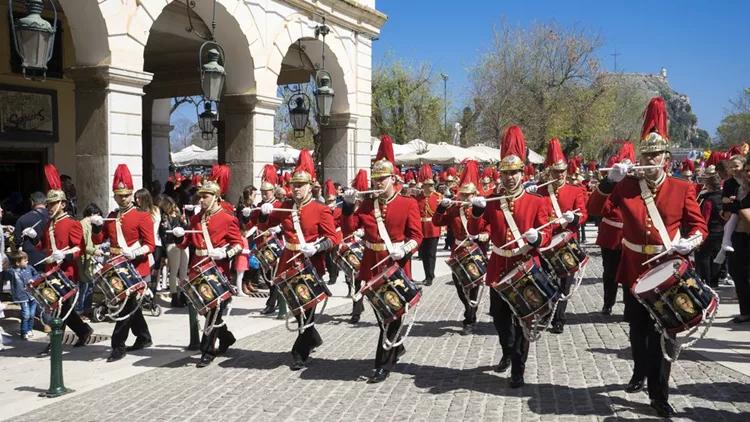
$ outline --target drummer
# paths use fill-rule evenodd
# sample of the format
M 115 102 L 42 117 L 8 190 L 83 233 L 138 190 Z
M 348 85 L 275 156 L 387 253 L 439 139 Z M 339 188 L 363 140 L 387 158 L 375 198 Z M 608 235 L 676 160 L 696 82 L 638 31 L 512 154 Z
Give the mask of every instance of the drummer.
M 520 262 L 537 255 L 536 248 L 543 247 L 549 244 L 551 230 L 549 225 L 540 231 L 534 227 L 540 227 L 547 223 L 549 218 L 548 201 L 538 195 L 525 192 L 522 186 L 524 161 L 522 157 L 526 157 L 526 145 L 520 127 L 512 126 L 506 129 L 502 142 L 500 168 L 501 188 L 498 195 L 492 195 L 488 198 L 477 196 L 471 199 L 473 218 L 468 221 L 468 232 L 472 235 L 477 235 L 485 231 L 486 226 L 491 226 L 490 239 L 494 244 L 488 266 L 486 282 L 490 286 L 500 280 Z M 511 366 L 510 386 L 515 389 L 524 385 L 524 371 L 530 342 L 524 337 L 519 321 L 513 317 L 512 310 L 495 289 L 490 289 L 490 310 L 503 352 L 497 372 L 504 372 Z M 494 196 L 509 196 L 512 198 L 486 202 Z M 519 241 L 503 250 L 499 246 L 514 240 Z
M 381 190 L 376 198 L 363 200 L 362 204 L 355 211 L 354 206 L 359 190 L 351 188 L 344 192 L 343 227 L 350 232 L 360 228 L 364 230 L 365 247 L 358 279 L 355 284 L 355 291 L 359 291 L 362 284 L 367 282 L 395 263 L 399 264 L 406 274 L 411 279 L 410 263 L 411 254 L 418 248 L 423 236 L 417 200 L 399 195 L 394 186 L 394 158 L 392 141 L 389 136 L 383 135 L 371 172 L 374 189 Z M 386 332 L 380 323 L 380 334 L 376 350 L 375 369 L 369 380 L 370 384 L 384 381 L 388 376 L 392 367 L 406 351 L 403 345 L 387 350 L 383 349 L 385 335 L 391 343 L 398 341 L 395 337 L 402 323 L 401 317 L 387 325 Z M 355 312 L 361 312 L 363 306 L 361 298 L 355 307 Z M 373 265 L 390 256 L 390 259 L 373 269 Z
M 668 402 L 668 385 L 671 363 L 664 358 L 660 345 L 661 335 L 657 330 L 646 308 L 639 303 L 630 290 L 639 276 L 648 269 L 642 264 L 651 257 L 662 252 L 671 245 L 673 251 L 686 256 L 707 237 L 707 227 L 697 202 L 694 184 L 680 179 L 666 176 L 664 165 L 669 145 L 667 130 L 667 116 L 664 99 L 654 97 L 649 104 L 645 114 L 640 145 L 640 164 L 654 167 L 630 176 L 632 164 L 620 163 L 614 165 L 586 205 L 591 215 L 605 215 L 615 206 L 622 212 L 623 225 L 622 256 L 617 275 L 618 282 L 624 285 L 625 318 L 630 324 L 630 339 L 634 363 L 634 373 L 626 388 L 627 392 L 637 392 L 644 388 L 644 379 L 648 377 L 648 391 L 652 406 L 660 417 L 669 417 L 675 412 Z M 666 353 L 673 355 L 673 343 L 668 340 L 665 344 Z M 680 238 L 681 226 L 688 238 Z M 695 235 L 700 235 L 696 240 L 688 240 Z
M 349 242 L 356 241 L 360 242 L 364 235 L 364 230 L 360 228 L 351 232 L 349 225 L 344 224 L 343 207 L 342 205 L 342 214 L 340 220 L 343 239 Z M 360 192 L 368 190 L 370 186 L 366 169 L 360 169 L 351 183 L 352 188 Z M 362 300 L 353 301 L 350 323 L 354 324 L 358 324 L 361 318 L 361 314 L 364 309 Z M 350 277 L 347 273 L 347 282 L 350 291 L 350 295 L 355 294 L 360 290 L 358 281 L 350 279 Z M 361 205 L 364 198 L 363 195 L 357 195 L 352 211 L 356 212 Z M 354 238 L 350 237 L 353 234 Z
M 67 197 L 62 189 L 62 185 L 57 169 L 52 165 L 47 165 L 44 170 L 49 189 L 46 201 L 49 216 L 49 220 L 40 239 L 34 228 L 27 228 L 23 230 L 23 235 L 38 245 L 39 249 L 50 255 L 46 258 L 47 271 L 58 266 L 72 282 L 78 285 L 79 277 L 79 268 L 75 261 L 81 254 L 81 247 L 83 243 L 83 230 L 80 222 L 72 219 L 65 210 L 67 206 Z M 67 316 L 61 328 L 64 332 L 66 324 L 76 333 L 78 339 L 73 347 L 83 347 L 93 333 L 93 329 L 87 324 L 83 322 L 77 312 L 69 310 L 76 305 L 70 300 L 61 303 L 60 315 Z M 36 356 L 40 357 L 47 356 L 51 350 L 49 342 L 44 350 Z
M 114 198 L 120 209 L 110 213 L 105 224 L 100 220 L 92 220 L 92 233 L 97 235 L 102 232 L 104 241 L 109 240 L 112 246 L 110 250 L 112 258 L 123 256 L 131 262 L 144 281 L 148 284 L 151 280 L 150 267 L 148 257 L 155 249 L 153 224 L 150 214 L 135 208 L 133 202 L 133 192 L 134 186 L 131 174 L 126 164 L 119 164 L 115 171 L 113 183 Z M 126 351 L 135 351 L 152 346 L 152 338 L 138 302 L 136 295 L 131 295 L 121 311 L 122 316 L 132 313 L 128 318 L 116 322 L 111 340 L 112 351 L 106 362 L 113 362 L 121 359 L 126 355 Z M 130 330 L 137 338 L 133 346 L 124 347 Z
M 530 186 L 527 191 L 538 194 L 547 199 L 549 203 L 551 212 L 549 216 L 550 221 L 562 218 L 562 223 L 552 225 L 552 237 L 567 230 L 573 233 L 574 238 L 578 238 L 578 228 L 584 224 L 587 218 L 585 193 L 581 188 L 572 184 L 566 183 L 566 176 L 573 176 L 577 173 L 576 168 L 576 159 L 573 158 L 567 163 L 557 138 L 551 138 L 548 143 L 546 160 L 544 164 L 548 171 L 549 179 L 552 183 L 538 190 L 536 185 Z M 558 334 L 563 333 L 565 321 L 565 312 L 568 300 L 558 302 L 555 314 L 553 315 L 551 332 Z M 558 278 L 558 283 L 563 294 L 568 295 L 576 274 L 572 274 L 562 278 Z
M 231 171 L 228 165 L 214 165 L 212 168 L 212 172 L 207 181 L 213 181 L 220 187 L 221 193 L 217 200 L 221 207 L 234 216 L 234 206 L 229 202 L 225 200 L 231 180 Z
M 484 225 L 480 233 L 476 235 L 469 235 L 467 228 L 468 222 L 471 217 L 471 205 L 469 201 L 478 194 L 482 193 L 477 188 L 479 181 L 478 166 L 476 162 L 472 160 L 467 162 L 461 176 L 458 193 L 460 201 L 467 202 L 463 205 L 456 204 L 449 198 L 443 197 L 433 217 L 433 224 L 438 227 L 449 226 L 455 237 L 455 241 L 451 251 L 451 258 L 454 257 L 458 245 L 468 246 L 474 242 L 486 255 L 490 229 L 489 225 Z M 476 302 L 479 291 L 478 285 L 471 288 L 469 292 L 465 292 L 463 286 L 454 274 L 453 279 L 459 298 L 464 306 L 463 334 L 468 334 L 472 332 L 476 319 L 476 308 L 472 306 L 470 302 Z
M 184 249 L 192 245 L 196 248 L 191 260 L 191 267 L 195 267 L 210 257 L 227 278 L 230 274 L 230 260 L 243 250 L 243 242 L 237 218 L 220 204 L 221 188 L 216 181 L 208 181 L 201 186 L 197 193 L 200 197 L 201 212 L 191 217 L 189 224 L 189 230 L 200 232 L 187 234 L 181 227 L 176 227 L 173 231 L 178 247 Z M 208 332 L 204 332 L 201 340 L 200 349 L 203 355 L 195 367 L 200 368 L 210 365 L 217 355 L 225 353 L 236 340 L 223 321 L 222 316 L 230 301 L 220 303 L 219 309 L 213 309 L 206 314 L 206 321 L 215 321 L 214 325 Z M 219 342 L 218 349 L 216 345 L 217 338 Z
M 269 203 L 262 203 L 259 222 L 274 226 L 281 225 L 285 246 L 281 256 L 277 262 L 276 275 L 302 262 L 302 257 L 292 258 L 300 253 L 310 260 L 319 275 L 325 271 L 324 253 L 341 243 L 341 235 L 336 230 L 332 212 L 329 207 L 312 199 L 311 184 L 316 176 L 313 162 L 309 150 L 303 149 L 300 153 L 297 165 L 291 179 L 292 199 L 284 201 L 280 208 L 294 211 L 274 211 L 276 207 Z M 299 333 L 292 349 L 293 364 L 291 370 L 301 370 L 307 366 L 311 350 L 322 344 L 322 340 L 316 328 L 312 326 Z M 304 322 L 300 316 L 295 317 L 301 327 L 303 323 L 314 323 L 316 306 L 304 312 L 305 317 Z

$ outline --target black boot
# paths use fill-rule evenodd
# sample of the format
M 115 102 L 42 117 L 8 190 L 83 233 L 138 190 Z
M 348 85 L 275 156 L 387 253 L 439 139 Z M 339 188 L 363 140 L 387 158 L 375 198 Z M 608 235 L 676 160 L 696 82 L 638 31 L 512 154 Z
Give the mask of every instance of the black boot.
M 525 383 L 523 375 L 512 375 L 510 379 L 509 384 L 511 388 L 518 388 L 522 387 Z
M 376 368 L 373 373 L 371 377 L 369 378 L 367 382 L 370 383 L 379 383 L 385 381 L 389 374 L 389 371 L 384 368 L 380 367 L 382 368 Z
M 633 393 L 641 391 L 644 387 L 645 383 L 645 379 L 642 377 L 637 377 L 634 375 L 626 387 L 625 391 L 628 393 Z
M 509 356 L 503 356 L 497 367 L 495 371 L 501 373 L 505 372 L 511 365 L 511 361 Z
M 226 336 L 230 339 L 224 341 L 220 340 L 218 349 L 217 350 L 217 354 L 221 355 L 222 354 L 226 353 L 226 352 L 229 348 L 231 346 L 236 343 L 236 339 L 232 333 L 227 331 L 228 336 Z
M 658 417 L 667 418 L 673 416 L 675 412 L 671 405 L 665 400 L 651 400 L 650 404 L 652 408 L 656 409 Z
M 173 308 L 183 308 L 187 305 L 183 302 L 180 296 L 180 293 L 172 293 L 171 295 L 171 299 L 170 306 Z
M 93 333 L 94 331 L 91 327 L 87 325 L 87 333 L 81 337 L 79 337 L 77 341 L 73 346 L 74 347 L 81 347 L 86 345 L 86 343 L 89 339 Z
M 109 363 L 121 360 L 122 358 L 126 356 L 126 352 L 118 349 L 117 350 L 113 350 L 107 360 L 108 364 Z
M 196 364 L 196 368 L 201 368 L 205 367 L 209 365 L 213 362 L 214 358 L 213 356 L 207 354 L 203 354 L 200 361 Z

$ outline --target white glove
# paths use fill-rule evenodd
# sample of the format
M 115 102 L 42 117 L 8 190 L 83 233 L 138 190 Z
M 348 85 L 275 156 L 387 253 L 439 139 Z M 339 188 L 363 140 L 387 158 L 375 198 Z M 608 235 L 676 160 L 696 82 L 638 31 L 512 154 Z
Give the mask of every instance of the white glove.
M 306 243 L 301 249 L 301 251 L 305 257 L 310 257 L 316 254 L 318 250 L 318 245 L 313 243 Z
M 473 241 L 477 241 L 477 240 L 479 236 L 477 235 L 468 235 L 467 238 L 468 240 Z
M 681 255 L 689 255 L 691 251 L 692 251 L 694 247 L 693 242 L 687 239 L 682 238 L 675 244 L 673 244 L 673 250 Z
M 470 202 L 471 202 L 472 206 L 480 208 L 485 208 L 486 206 L 486 198 L 481 196 L 476 196 L 472 198 Z
M 632 166 L 632 164 L 616 163 L 608 173 L 607 178 L 615 182 L 618 182 L 625 178 L 625 177 Z
M 172 231 L 172 234 L 176 237 L 183 237 L 185 234 L 185 229 L 181 227 L 177 226 L 179 227 L 175 227 Z
M 390 258 L 395 261 L 398 261 L 404 258 L 406 254 L 403 248 L 399 246 L 399 248 L 394 249 L 392 253 L 390 254 Z
M 201 207 L 199 206 L 195 206 L 194 209 L 194 214 L 199 214 L 201 211 Z
M 343 200 L 348 204 L 354 204 L 356 200 L 357 194 L 357 190 L 352 188 L 348 188 L 350 189 L 346 189 L 343 196 Z
M 251 253 L 250 249 L 242 249 L 241 254 L 244 255 L 250 255 Z
M 565 222 L 569 224 L 573 222 L 575 218 L 575 214 L 571 211 L 567 211 L 562 214 L 562 218 L 566 221 Z
M 536 193 L 538 189 L 538 186 L 535 184 L 531 184 L 525 188 L 526 192 L 531 193 Z
M 22 236 L 32 239 L 35 239 L 38 235 L 36 231 L 32 228 L 27 228 L 22 231 Z
M 126 257 L 128 260 L 132 260 L 136 258 L 136 254 L 134 250 L 129 248 L 127 249 L 123 249 L 122 251 L 122 255 Z
M 186 204 L 184 207 L 185 210 L 188 211 L 193 211 L 195 208 L 195 206 L 191 204 Z
M 540 235 L 537 229 L 531 228 L 521 236 L 529 242 L 527 243 L 534 243 L 538 241 Z
M 91 224 L 95 226 L 102 226 L 104 222 L 103 218 L 101 216 L 97 215 L 93 215 L 90 219 Z
M 282 230 L 280 226 L 281 225 L 277 225 L 277 226 L 270 227 L 269 230 L 270 233 L 275 235 L 276 234 L 280 233 Z
M 66 254 L 63 252 L 59 250 L 57 250 L 52 252 L 51 257 L 54 261 L 58 262 L 58 263 L 63 261 L 65 257 Z
M 246 207 L 242 209 L 242 213 L 245 218 L 250 217 L 250 214 L 251 216 L 253 210 L 249 207 Z
M 209 251 L 209 257 L 215 260 L 219 260 L 224 259 L 227 257 L 227 253 L 225 249 L 223 248 L 216 248 Z
M 355 237 L 362 238 L 364 235 L 364 231 L 363 229 L 359 229 L 355 231 L 354 234 Z
M 273 204 L 269 203 L 265 203 L 261 205 L 261 211 L 264 215 L 268 215 L 272 212 L 274 207 Z
M 441 206 L 444 208 L 449 208 L 452 203 L 452 202 L 451 198 L 447 197 L 443 197 L 440 203 L 440 207 Z

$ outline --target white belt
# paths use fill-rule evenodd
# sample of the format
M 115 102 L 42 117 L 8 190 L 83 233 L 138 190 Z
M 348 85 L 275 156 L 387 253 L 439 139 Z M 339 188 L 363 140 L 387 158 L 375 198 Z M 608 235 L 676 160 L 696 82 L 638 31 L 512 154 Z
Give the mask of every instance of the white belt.
M 520 248 L 512 249 L 502 249 L 493 245 L 492 249 L 493 253 L 503 257 L 508 258 L 525 254 L 531 249 L 531 246 L 527 244 Z
M 623 223 L 621 222 L 616 222 L 606 218 L 602 218 L 602 222 L 614 227 L 622 229 L 623 227 Z
M 641 245 L 635 244 L 623 238 L 622 240 L 622 244 L 632 251 L 643 254 L 648 255 L 655 255 L 661 253 L 665 251 L 665 247 L 662 245 Z

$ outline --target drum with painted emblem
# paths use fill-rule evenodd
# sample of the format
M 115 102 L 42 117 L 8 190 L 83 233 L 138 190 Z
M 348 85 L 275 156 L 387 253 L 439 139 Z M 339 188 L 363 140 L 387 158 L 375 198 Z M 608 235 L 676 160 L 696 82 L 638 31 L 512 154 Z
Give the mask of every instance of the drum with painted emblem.
M 95 276 L 95 283 L 103 293 L 109 305 L 114 306 L 126 299 L 130 295 L 142 293 L 147 288 L 147 284 L 142 278 L 130 261 L 124 255 L 119 255 L 109 260 Z
M 286 300 L 288 309 L 296 316 L 311 308 L 331 295 L 327 287 L 308 258 L 304 258 L 282 272 L 275 277 L 274 283 L 282 294 Z
M 417 305 L 421 298 L 422 292 L 398 264 L 393 264 L 380 274 L 368 281 L 360 290 L 363 295 L 367 296 L 373 308 L 383 322 L 387 324 L 401 317 L 406 311 L 407 305 L 410 309 Z
M 468 245 L 458 247 L 455 251 L 452 258 L 446 261 L 455 277 L 466 291 L 481 285 L 485 281 L 487 268 L 487 262 L 484 254 L 477 244 L 466 244 Z
M 220 302 L 226 302 L 236 293 L 234 287 L 213 260 L 210 260 L 197 264 L 190 269 L 187 280 L 181 280 L 179 286 L 200 314 L 204 315 L 213 309 L 217 308 Z
M 491 285 L 510 306 L 521 321 L 531 325 L 535 319 L 539 320 L 550 314 L 560 297 L 559 287 L 533 259 L 529 259 L 519 262 L 516 266 L 497 282 Z
M 48 312 L 56 309 L 63 303 L 73 298 L 78 290 L 78 286 L 70 280 L 60 268 L 59 265 L 40 275 L 31 282 L 27 288 L 27 290 L 44 309 Z

